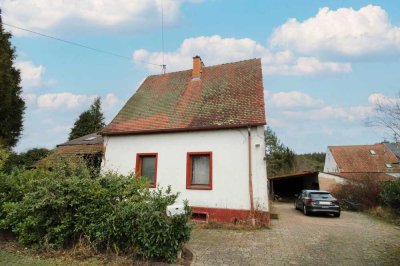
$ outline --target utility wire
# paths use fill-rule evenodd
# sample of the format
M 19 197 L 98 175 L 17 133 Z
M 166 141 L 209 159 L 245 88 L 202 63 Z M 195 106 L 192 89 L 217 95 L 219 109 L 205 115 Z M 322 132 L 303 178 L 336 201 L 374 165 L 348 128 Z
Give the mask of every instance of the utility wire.
M 164 51 L 164 25 L 163 4 L 163 0 L 161 0 L 161 22 L 162 44 L 162 66 L 163 74 L 167 73 L 166 72 L 165 58 Z
M 16 26 L 3 22 L 2 23 L 2 24 L 7 26 L 21 30 L 35 34 L 58 41 L 62 42 L 79 47 L 91 50 L 97 52 L 120 58 L 126 59 L 130 61 L 132 60 L 131 58 L 121 55 L 111 52 L 91 47 L 74 42 L 55 37 L 24 28 Z M 148 62 L 139 60 L 135 60 L 138 62 L 146 64 L 158 66 L 163 67 L 163 65 Z

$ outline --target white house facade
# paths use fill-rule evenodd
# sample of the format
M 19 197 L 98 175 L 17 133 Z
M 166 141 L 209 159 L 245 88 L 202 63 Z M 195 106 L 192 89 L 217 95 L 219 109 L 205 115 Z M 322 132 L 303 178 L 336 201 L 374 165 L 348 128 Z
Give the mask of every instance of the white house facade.
M 157 134 L 151 134 L 127 136 L 110 136 L 105 139 L 105 155 L 103 163 L 103 170 L 115 170 L 123 174 L 135 172 L 140 154 L 155 154 L 157 162 L 155 186 L 166 187 L 170 185 L 173 191 L 180 193 L 178 201 L 189 200 L 190 206 L 202 208 L 202 213 L 206 213 L 208 208 L 219 209 L 213 212 L 228 214 L 234 210 L 250 210 L 249 181 L 248 128 L 240 129 Z M 268 212 L 268 202 L 265 155 L 264 128 L 260 126 L 251 128 L 251 150 L 253 189 L 253 197 L 255 209 L 261 211 Z M 190 188 L 187 178 L 188 157 L 192 153 L 209 153 L 212 159 L 211 170 L 212 181 L 210 188 L 194 187 Z
M 116 117 L 102 132 L 104 139 L 104 156 L 102 164 L 102 171 L 112 170 L 124 174 L 134 173 L 137 177 L 143 176 L 149 179 L 150 188 L 171 186 L 173 192 L 179 192 L 178 204 L 187 199 L 195 216 L 211 221 L 232 222 L 232 221 L 258 218 L 265 223 L 269 223 L 268 186 L 266 169 L 264 131 L 265 117 L 260 61 L 256 59 L 205 68 L 199 57 L 195 57 L 193 70 L 148 77 Z

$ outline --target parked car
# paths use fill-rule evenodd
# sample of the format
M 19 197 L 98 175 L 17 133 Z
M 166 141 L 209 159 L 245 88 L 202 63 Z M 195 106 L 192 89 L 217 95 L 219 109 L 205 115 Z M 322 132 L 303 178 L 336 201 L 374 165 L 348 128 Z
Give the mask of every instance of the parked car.
M 328 191 L 320 190 L 302 190 L 298 196 L 296 193 L 294 204 L 295 209 L 303 211 L 304 215 L 308 215 L 312 213 L 323 213 L 332 214 L 336 217 L 340 217 L 341 209 L 338 200 L 331 195 Z

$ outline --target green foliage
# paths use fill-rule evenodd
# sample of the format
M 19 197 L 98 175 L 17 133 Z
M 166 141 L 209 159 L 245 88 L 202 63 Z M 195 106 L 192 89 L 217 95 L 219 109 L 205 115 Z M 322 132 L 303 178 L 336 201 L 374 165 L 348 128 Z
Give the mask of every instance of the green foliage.
M 12 168 L 17 167 L 29 168 L 29 167 L 33 166 L 36 162 L 49 155 L 51 151 L 45 148 L 32 148 L 34 149 L 29 149 L 28 151 L 20 153 L 11 153 L 8 159 L 5 169 L 5 171 L 10 172 L 11 172 Z
M 0 222 L 2 228 L 9 228 L 17 235 L 20 242 L 38 248 L 62 248 L 75 244 L 79 239 L 86 238 L 94 248 L 100 251 L 109 250 L 119 253 L 129 253 L 140 254 L 150 258 L 163 258 L 170 262 L 175 260 L 177 252 L 190 237 L 191 228 L 189 223 L 190 211 L 186 204 L 187 214 L 170 217 L 166 217 L 166 206 L 174 203 L 178 195 L 172 193 L 170 188 L 164 191 L 160 189 L 149 191 L 147 181 L 143 179 L 137 179 L 132 176 L 125 176 L 110 172 L 93 178 L 84 164 L 77 164 L 73 165 L 66 162 L 60 162 L 54 165 L 52 171 L 42 170 L 36 170 L 23 171 L 16 169 L 9 175 L 0 174 L 1 211 Z
M 399 214 L 400 214 L 400 179 L 396 179 L 396 180 L 389 182 L 385 183 L 383 189 L 381 196 L 385 204 L 391 208 L 393 210 Z
M 10 154 L 9 153 L 7 149 L 2 146 L 4 145 L 0 144 L 0 171 L 2 171 L 4 167 L 8 160 Z
M 267 126 L 265 133 L 266 154 L 267 160 L 267 168 L 269 176 L 274 176 L 288 173 L 292 171 L 295 164 L 295 153 L 290 149 L 281 143 L 275 134 L 271 129 L 271 128 Z
M 105 126 L 104 117 L 103 113 L 101 111 L 101 102 L 99 96 L 93 102 L 89 109 L 80 114 L 79 118 L 75 121 L 74 126 L 71 130 L 69 136 L 69 140 L 81 137 L 85 135 L 97 132 Z
M 325 153 L 305 153 L 307 154 L 303 154 L 295 155 L 295 172 L 312 171 L 323 171 L 325 159 Z
M 0 10 L 0 96 L 0 143 L 7 147 L 11 147 L 15 146 L 19 138 L 23 128 L 23 116 L 25 108 L 25 103 L 21 97 L 22 89 L 20 85 L 21 82 L 20 71 L 14 67 L 14 63 L 16 56 L 15 48 L 11 45 L 11 39 L 12 35 L 4 30 L 1 17 L 1 8 Z
M 140 247 L 147 247 L 141 250 L 146 257 L 153 257 L 166 258 L 168 262 L 174 262 L 178 250 L 182 249 L 182 245 L 190 239 L 191 225 L 188 223 L 186 215 L 178 215 L 172 219 L 166 215 L 165 210 L 166 206 L 172 204 L 175 200 L 175 196 L 170 194 L 169 189 L 166 194 L 171 196 L 169 197 L 161 198 L 161 191 L 155 192 L 151 195 L 152 200 L 148 202 L 143 202 L 139 206 L 138 217 L 137 221 L 140 224 L 137 237 Z M 185 204 L 185 209 L 188 216 L 192 214 L 186 202 Z

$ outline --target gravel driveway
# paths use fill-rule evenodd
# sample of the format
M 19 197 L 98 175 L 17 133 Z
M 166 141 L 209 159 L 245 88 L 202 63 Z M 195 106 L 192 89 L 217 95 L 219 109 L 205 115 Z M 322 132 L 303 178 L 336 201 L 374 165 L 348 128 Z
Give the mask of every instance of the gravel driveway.
M 320 216 L 304 216 L 300 211 L 295 211 L 292 204 L 279 203 L 274 205 L 280 215 L 280 220 L 272 220 L 272 229 L 248 231 L 209 229 L 194 229 L 189 246 L 194 254 L 193 265 L 400 265 L 400 229 L 386 223 L 377 220 L 360 213 L 343 212 L 340 218 Z

